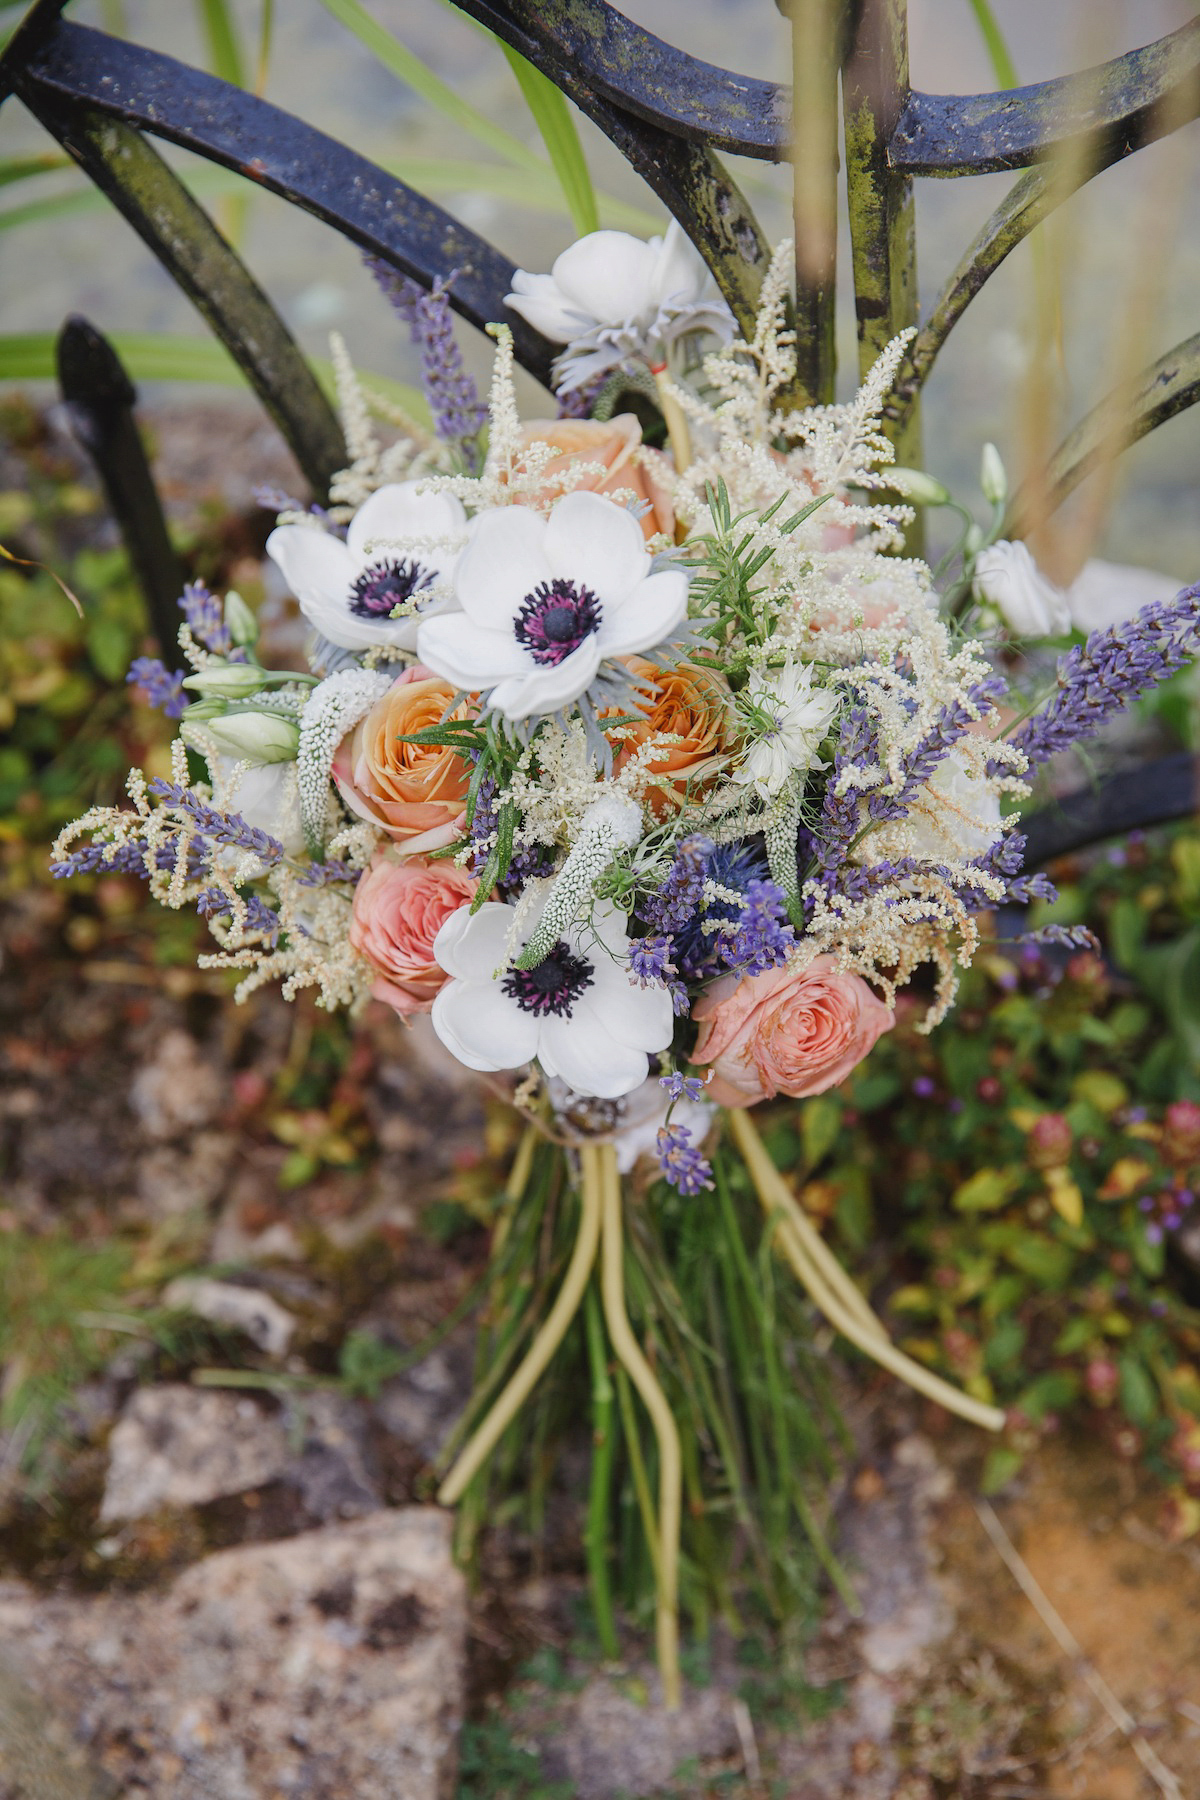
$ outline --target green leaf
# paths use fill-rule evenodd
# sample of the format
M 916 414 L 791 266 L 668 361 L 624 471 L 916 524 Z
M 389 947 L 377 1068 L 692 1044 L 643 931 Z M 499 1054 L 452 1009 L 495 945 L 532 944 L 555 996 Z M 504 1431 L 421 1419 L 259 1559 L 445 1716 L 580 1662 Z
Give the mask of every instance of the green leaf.
M 1131 1355 L 1125 1354 L 1118 1359 L 1120 1402 L 1126 1415 L 1134 1425 L 1144 1428 L 1156 1420 L 1160 1411 L 1157 1391 L 1154 1382 L 1142 1363 Z
M 477 111 L 380 23 L 356 0 L 321 0 L 321 4 L 335 19 L 353 33 L 385 68 L 464 131 L 516 166 L 536 170 L 543 168 L 542 160 L 519 139 Z
M 1074 1255 L 1068 1246 L 1048 1237 L 1031 1233 L 1021 1236 L 1007 1251 L 1009 1260 L 1041 1285 L 1054 1289 L 1064 1287 L 1069 1280 L 1074 1264 Z
M 5 186 L 44 173 L 50 173 L 75 168 L 69 157 L 53 152 L 40 153 L 0 159 L 0 186 Z
M 858 1167 L 850 1167 L 838 1172 L 839 1189 L 834 1216 L 840 1232 L 852 1250 L 859 1251 L 865 1249 L 870 1240 L 873 1218 L 870 1183 L 866 1171 Z
M 1064 1410 L 1078 1397 L 1081 1384 L 1077 1374 L 1066 1370 L 1050 1370 L 1037 1378 L 1019 1395 L 1016 1404 L 1034 1422 L 1040 1422 L 1047 1414 Z
M 834 1146 L 841 1126 L 842 1109 L 840 1103 L 831 1095 L 822 1095 L 805 1103 L 802 1114 L 802 1140 L 805 1159 L 810 1171 L 816 1167 Z
M 1024 1461 L 1023 1453 L 1004 1445 L 994 1445 L 989 1451 L 985 1460 L 980 1481 L 981 1492 L 986 1496 L 994 1495 L 1007 1485 L 1019 1471 Z
M 1017 1317 L 1010 1313 L 999 1317 L 986 1345 L 984 1360 L 986 1368 L 993 1373 L 1001 1371 L 1015 1364 L 1025 1346 L 1027 1334 L 1025 1327 Z
M 998 86 L 1003 89 L 1017 88 L 1020 84 L 1018 74 L 1006 41 L 992 10 L 989 0 L 967 0 L 978 24 Z
M 978 1212 L 995 1211 L 1004 1205 L 1021 1180 L 1021 1172 L 1011 1169 L 984 1168 L 977 1171 L 957 1188 L 951 1198 L 951 1203 L 959 1212 Z
M 207 42 L 211 72 L 223 80 L 237 87 L 245 87 L 245 66 L 236 26 L 225 0 L 197 0 L 197 8 Z
M 575 123 L 564 95 L 550 80 L 507 44 L 501 43 L 501 48 L 511 68 L 543 140 L 560 183 L 577 234 L 582 236 L 597 230 L 599 224 L 596 199 L 586 161 Z

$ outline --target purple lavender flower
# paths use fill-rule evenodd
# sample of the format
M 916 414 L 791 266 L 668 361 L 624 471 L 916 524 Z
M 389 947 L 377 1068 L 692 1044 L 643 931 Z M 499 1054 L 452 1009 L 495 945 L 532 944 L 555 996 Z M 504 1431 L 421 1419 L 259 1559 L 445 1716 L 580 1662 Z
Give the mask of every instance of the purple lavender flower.
M 390 269 L 380 258 L 368 257 L 365 262 L 398 315 L 410 326 L 413 341 L 420 347 L 423 385 L 437 437 L 458 444 L 473 468 L 476 456 L 475 443 L 486 416 L 473 381 L 466 371 L 454 333 L 448 290 L 458 273 L 457 269 L 426 293 L 418 284 Z
M 690 1128 L 682 1125 L 669 1125 L 658 1130 L 656 1154 L 664 1179 L 682 1194 L 690 1197 L 713 1186 L 712 1167 L 698 1147 L 692 1145 Z
M 667 1090 L 672 1104 L 682 1099 L 694 1102 L 702 1100 L 711 1075 L 705 1078 L 686 1076 L 674 1070 L 671 1074 L 659 1077 L 660 1085 Z
M 159 658 L 139 657 L 132 662 L 125 681 L 141 689 L 145 699 L 150 706 L 162 710 L 167 718 L 178 719 L 186 709 L 187 699 L 182 687 L 182 671 L 169 671 Z
M 184 591 L 178 602 L 193 636 L 214 655 L 231 659 L 234 647 L 224 620 L 224 610 L 220 599 L 210 591 L 202 580 L 185 584 Z
M 913 1094 L 919 1098 L 925 1099 L 932 1098 L 936 1091 L 936 1084 L 932 1078 L 926 1075 L 920 1075 L 913 1079 L 911 1086 Z
M 497 829 L 499 815 L 498 794 L 494 778 L 489 774 L 483 777 L 478 788 L 470 830 L 471 844 L 470 870 L 473 875 L 480 876 L 491 855 L 490 841 Z M 534 844 L 515 849 L 504 877 L 497 884 L 497 892 L 503 899 L 529 882 L 549 873 L 553 855 L 548 846 Z
M 340 859 L 332 859 L 325 862 L 310 863 L 298 879 L 298 885 L 313 888 L 331 884 L 342 883 L 352 885 L 357 883 L 364 871 Z
M 246 909 L 245 929 L 247 933 L 261 934 L 270 948 L 277 942 L 281 922 L 278 914 L 255 893 L 244 897 Z M 197 910 L 205 919 L 223 915 L 232 916 L 233 908 L 230 898 L 222 889 L 213 887 L 204 891 L 197 897 Z
M 1056 945 L 1067 948 L 1101 951 L 1100 941 L 1090 929 L 1082 925 L 1068 926 L 1051 922 L 1025 935 L 1025 941 L 1039 945 Z
M 1005 691 L 1005 683 L 999 677 L 988 677 L 971 688 L 965 700 L 956 700 L 944 706 L 931 729 L 901 762 L 902 785 L 897 793 L 872 795 L 868 802 L 868 815 L 876 823 L 902 818 L 906 815 L 916 794 L 931 778 L 954 746 L 965 734 L 981 710 L 987 710 Z
M 224 813 L 209 805 L 190 789 L 173 784 L 162 778 L 155 778 L 148 785 L 148 792 L 166 803 L 187 813 L 195 823 L 200 836 L 215 843 L 250 851 L 266 864 L 276 863 L 284 859 L 285 851 L 282 844 L 263 830 L 253 827 L 237 813 Z
M 795 942 L 794 928 L 788 920 L 786 898 L 781 889 L 771 880 L 753 879 L 748 883 L 743 911 L 733 938 L 720 942 L 720 954 L 730 968 L 753 977 L 785 964 Z
M 1150 602 L 1129 620 L 1091 634 L 1085 644 L 1073 648 L 1057 663 L 1057 690 L 1044 707 L 1021 726 L 1011 741 L 1036 765 L 1081 740 L 1093 736 L 1110 717 L 1185 665 L 1200 649 L 1200 589 L 1199 585 L 1183 589 L 1171 602 Z
M 642 986 L 666 984 L 675 971 L 675 966 L 671 959 L 672 941 L 669 936 L 649 936 L 630 940 L 629 945 L 629 968 Z

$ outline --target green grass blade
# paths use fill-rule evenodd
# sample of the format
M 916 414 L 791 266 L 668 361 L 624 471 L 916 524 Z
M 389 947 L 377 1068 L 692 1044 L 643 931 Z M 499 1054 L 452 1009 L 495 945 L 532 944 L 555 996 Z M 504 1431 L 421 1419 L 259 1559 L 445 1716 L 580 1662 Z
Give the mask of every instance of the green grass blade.
M 256 62 L 254 92 L 259 98 L 264 94 L 267 82 L 274 25 L 274 0 L 261 0 L 259 33 Z
M 75 167 L 69 157 L 53 152 L 47 152 L 0 159 L 0 188 L 39 174 L 55 172 Z
M 238 32 L 226 0 L 197 0 L 197 8 L 208 47 L 210 70 L 221 79 L 239 87 L 245 87 L 245 63 Z
M 353 33 L 389 71 L 459 127 L 509 161 L 523 168 L 539 169 L 543 166 L 540 158 L 515 136 L 496 125 L 462 98 L 390 32 L 375 20 L 357 0 L 321 0 L 321 4 L 340 23 Z
M 580 236 L 596 231 L 599 223 L 596 198 L 575 122 L 564 95 L 550 80 L 507 44 L 501 46 L 544 142 L 562 189 L 576 231 Z
M 1018 74 L 1006 40 L 991 7 L 990 0 L 967 0 L 977 22 L 998 86 L 1002 89 L 1012 89 L 1020 86 Z

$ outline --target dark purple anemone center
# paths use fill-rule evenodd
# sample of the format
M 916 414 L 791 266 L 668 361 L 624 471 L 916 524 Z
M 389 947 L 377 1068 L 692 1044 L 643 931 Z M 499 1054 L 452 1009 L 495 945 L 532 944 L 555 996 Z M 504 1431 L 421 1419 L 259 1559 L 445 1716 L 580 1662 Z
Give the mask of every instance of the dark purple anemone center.
M 590 589 L 568 580 L 557 578 L 541 585 L 524 600 L 514 623 L 514 635 L 540 666 L 557 666 L 600 628 L 602 605 Z
M 540 1018 L 552 1014 L 569 1019 L 575 1003 L 592 984 L 595 968 L 584 958 L 571 951 L 565 941 L 560 940 L 534 969 L 510 971 L 502 983 L 502 991 L 524 1010 Z
M 358 617 L 374 621 L 389 617 L 397 604 L 411 600 L 413 596 L 432 583 L 434 573 L 412 559 L 386 559 L 366 566 L 352 585 L 349 610 Z

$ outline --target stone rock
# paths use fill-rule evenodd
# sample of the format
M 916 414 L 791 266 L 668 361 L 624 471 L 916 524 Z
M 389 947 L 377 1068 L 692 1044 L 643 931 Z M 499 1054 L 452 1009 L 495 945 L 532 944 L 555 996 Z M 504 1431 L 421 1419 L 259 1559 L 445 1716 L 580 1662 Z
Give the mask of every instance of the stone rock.
M 114 1800 L 116 1785 L 108 1775 L 91 1765 L 63 1719 L 44 1706 L 25 1684 L 7 1652 L 0 1652 L 0 1800 L 97 1800 Z
M 358 1517 L 376 1510 L 382 1502 L 374 1460 L 369 1450 L 364 1407 L 335 1392 L 315 1392 L 288 1401 L 284 1425 L 293 1444 L 299 1436 L 301 1448 L 283 1472 L 285 1481 L 295 1490 L 307 1519 L 315 1523 Z
M 231 1326 L 241 1331 L 266 1354 L 280 1359 L 287 1354 L 296 1326 L 296 1319 L 273 1298 L 257 1289 L 204 1277 L 181 1277 L 169 1283 L 162 1296 L 164 1305 L 189 1311 L 213 1323 Z
M 639 1684 L 639 1694 L 605 1676 L 593 1676 L 580 1691 L 538 1698 L 539 1716 L 522 1709 L 521 1729 L 539 1745 L 542 1780 L 568 1782 L 577 1800 L 612 1800 L 619 1795 L 649 1796 L 671 1785 L 683 1764 L 730 1756 L 739 1748 L 732 1697 L 716 1688 L 686 1688 L 681 1709 L 669 1714 L 660 1705 L 657 1675 Z
M 235 1147 L 235 1140 L 227 1133 L 216 1129 L 199 1132 L 183 1146 L 161 1144 L 147 1151 L 138 1159 L 136 1176 L 139 1199 L 156 1219 L 174 1218 L 207 1207 L 217 1198 L 224 1184 Z
M 473 1348 L 473 1332 L 469 1326 L 453 1333 L 446 1341 L 418 1363 L 386 1383 L 374 1404 L 376 1418 L 385 1430 L 419 1452 L 427 1462 L 433 1462 L 446 1437 L 467 1404 L 471 1392 Z
M 186 1031 L 176 1028 L 168 1030 L 158 1041 L 152 1058 L 136 1072 L 129 1093 L 130 1105 L 148 1136 L 165 1141 L 210 1124 L 225 1101 L 221 1071 L 206 1057 L 201 1046 Z
M 464 1582 L 450 1560 L 450 1518 L 433 1507 L 387 1511 L 278 1542 L 218 1552 L 189 1568 L 165 1594 L 88 1597 L 40 1594 L 20 1584 L 0 1585 L 0 1638 L 80 1749 L 112 1774 L 120 1790 L 188 1800 L 274 1800 L 283 1796 L 330 1800 L 452 1800 L 456 1737 L 463 1701 L 466 1619 Z M 88 1790 L 62 1790 L 62 1800 L 94 1800 Z
M 288 1437 L 281 1415 L 265 1411 L 255 1400 L 226 1391 L 200 1389 L 177 1383 L 139 1389 L 132 1397 L 109 1437 L 110 1461 L 100 1518 L 107 1523 L 140 1517 L 164 1507 L 185 1507 L 255 1488 L 280 1475 L 289 1463 Z

